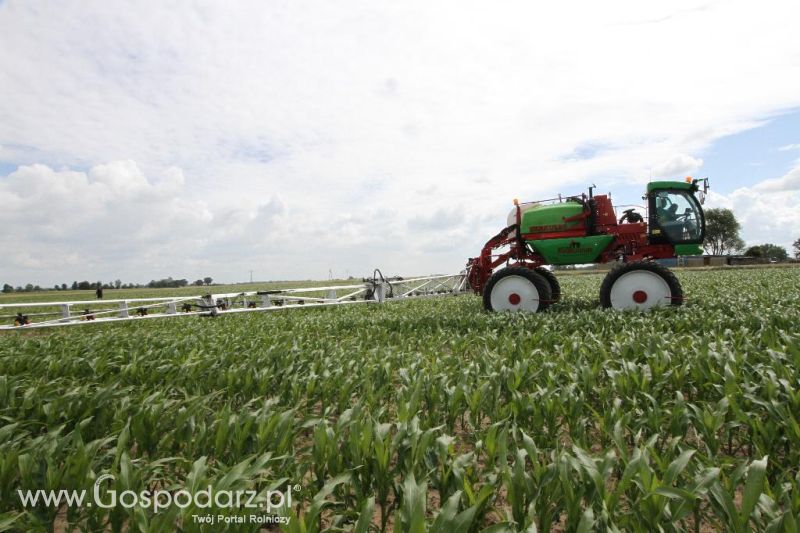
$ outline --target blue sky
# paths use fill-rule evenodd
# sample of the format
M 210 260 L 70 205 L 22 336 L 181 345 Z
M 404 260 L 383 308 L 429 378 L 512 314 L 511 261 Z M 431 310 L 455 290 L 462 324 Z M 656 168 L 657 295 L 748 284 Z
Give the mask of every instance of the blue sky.
M 338 5 L 302 0 L 285 4 L 242 1 L 234 7 L 211 3 L 157 4 L 144 10 L 114 1 L 79 6 L 11 0 L 0 7 L 0 224 L 18 229 L 0 234 L 0 282 L 48 284 L 83 279 L 146 281 L 166 276 L 234 281 L 245 279 L 298 279 L 371 272 L 377 266 L 390 275 L 457 272 L 503 224 L 514 197 L 530 199 L 582 192 L 592 182 L 620 203 L 636 202 L 651 174 L 658 179 L 709 176 L 713 187 L 707 205 L 734 208 L 748 243 L 773 242 L 787 246 L 800 235 L 800 150 L 783 148 L 800 142 L 800 40 L 795 38 L 800 2 L 768 0 L 755 13 L 748 1 L 677 0 L 666 4 L 635 1 L 569 4 L 437 2 L 348 0 Z
M 765 121 L 764 125 L 750 129 L 740 133 L 719 139 L 699 154 L 703 161 L 701 174 L 710 176 L 715 182 L 715 190 L 723 194 L 727 194 L 738 188 L 750 186 L 764 180 L 782 176 L 790 171 L 800 158 L 800 110 L 794 110 Z
M 707 147 L 693 154 L 703 162 L 697 169 L 688 169 L 688 173 L 695 177 L 709 177 L 711 190 L 720 195 L 729 195 L 738 189 L 755 187 L 763 181 L 778 178 L 785 175 L 798 166 L 800 159 L 800 110 L 793 109 L 773 116 L 766 116 L 754 126 L 743 131 L 716 139 Z M 623 184 L 613 186 L 611 192 L 621 202 L 636 203 L 641 191 L 622 190 Z M 787 237 L 794 234 L 790 232 L 786 235 L 776 234 L 770 242 L 778 242 L 788 247 Z M 762 239 L 749 238 L 750 244 L 756 244 L 765 238 L 769 240 L 768 235 L 764 235 Z M 744 235 L 752 234 L 753 228 L 745 228 Z M 672 178 L 681 180 L 684 176 L 676 174 Z M 597 176 L 594 181 L 603 180 L 603 176 Z M 765 195 L 774 194 L 774 191 L 764 193 Z M 613 176 L 604 176 L 612 181 Z

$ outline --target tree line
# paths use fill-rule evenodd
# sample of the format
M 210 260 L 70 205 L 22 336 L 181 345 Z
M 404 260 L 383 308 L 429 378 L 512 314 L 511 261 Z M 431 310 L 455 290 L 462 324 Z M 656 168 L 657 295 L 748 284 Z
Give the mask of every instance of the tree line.
M 39 285 L 29 284 L 15 287 L 7 283 L 3 284 L 2 293 L 27 292 L 32 292 L 46 290 L 55 290 L 59 291 L 74 290 L 96 290 L 100 288 L 105 290 L 116 289 L 157 288 L 177 288 L 189 286 L 190 282 L 186 279 L 175 279 L 169 277 L 158 280 L 152 280 L 146 284 L 134 283 L 124 283 L 118 279 L 112 282 L 105 283 L 100 281 L 95 282 L 83 281 L 74 281 L 69 285 L 66 283 L 56 284 L 51 288 L 44 288 Z M 209 277 L 198 279 L 191 283 L 192 286 L 210 286 L 213 282 L 213 278 Z
M 739 234 L 741 227 L 732 210 L 725 208 L 712 208 L 704 211 L 706 222 L 706 231 L 704 246 L 706 253 L 713 255 L 722 255 L 741 254 L 749 257 L 766 259 L 772 261 L 783 261 L 789 259 L 789 253 L 783 246 L 767 243 L 747 247 Z M 793 249 L 794 257 L 800 259 L 800 237 L 793 242 Z

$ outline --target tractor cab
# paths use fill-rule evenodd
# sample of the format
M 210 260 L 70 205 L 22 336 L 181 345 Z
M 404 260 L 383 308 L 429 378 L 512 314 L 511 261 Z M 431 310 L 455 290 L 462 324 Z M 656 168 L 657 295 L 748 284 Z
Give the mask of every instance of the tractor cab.
M 652 182 L 648 184 L 646 197 L 648 201 L 649 223 L 649 240 L 651 244 L 669 244 L 673 245 L 692 244 L 702 244 L 705 233 L 705 221 L 701 205 L 702 199 L 708 187 L 707 180 L 692 180 L 688 177 L 686 182 Z M 699 191 L 698 182 L 702 181 L 704 185 L 700 201 L 694 194 Z

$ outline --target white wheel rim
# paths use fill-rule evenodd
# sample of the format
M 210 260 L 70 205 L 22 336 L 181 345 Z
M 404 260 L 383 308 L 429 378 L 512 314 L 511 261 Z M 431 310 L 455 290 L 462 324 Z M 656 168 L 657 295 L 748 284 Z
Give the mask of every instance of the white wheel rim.
M 501 278 L 492 288 L 490 298 L 492 309 L 495 311 L 527 311 L 536 312 L 539 307 L 539 294 L 537 289 L 533 283 L 525 277 L 516 275 L 511 275 Z
M 624 274 L 615 281 L 611 289 L 610 298 L 612 307 L 616 309 L 637 309 L 642 310 L 671 303 L 672 294 L 669 286 L 662 276 L 648 270 L 635 270 Z

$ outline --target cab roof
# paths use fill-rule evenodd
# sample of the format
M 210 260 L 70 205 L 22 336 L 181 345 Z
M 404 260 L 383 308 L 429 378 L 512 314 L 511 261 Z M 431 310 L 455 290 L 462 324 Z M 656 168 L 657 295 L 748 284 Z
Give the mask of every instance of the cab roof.
M 694 190 L 694 185 L 692 182 L 680 181 L 656 181 L 648 183 L 647 188 L 647 193 L 651 192 L 655 190 L 671 189 L 686 190 Z

